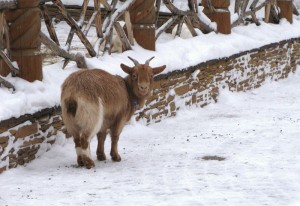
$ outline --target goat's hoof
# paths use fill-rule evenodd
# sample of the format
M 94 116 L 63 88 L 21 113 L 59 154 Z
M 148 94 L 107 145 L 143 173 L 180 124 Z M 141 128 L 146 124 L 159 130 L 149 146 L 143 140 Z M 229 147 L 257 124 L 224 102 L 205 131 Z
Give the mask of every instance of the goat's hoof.
M 84 163 L 81 156 L 78 156 L 77 158 L 77 162 L 79 167 L 83 167 L 84 165 Z
M 95 167 L 94 161 L 89 158 L 90 157 L 84 156 L 82 158 L 84 165 L 87 169 L 89 169 L 93 167 Z
M 106 160 L 106 155 L 104 154 L 100 154 L 102 155 L 97 155 L 97 159 L 100 161 L 102 161 Z
M 113 155 L 115 156 L 111 156 L 112 160 L 116 162 L 120 162 L 121 160 L 121 156 L 119 155 Z

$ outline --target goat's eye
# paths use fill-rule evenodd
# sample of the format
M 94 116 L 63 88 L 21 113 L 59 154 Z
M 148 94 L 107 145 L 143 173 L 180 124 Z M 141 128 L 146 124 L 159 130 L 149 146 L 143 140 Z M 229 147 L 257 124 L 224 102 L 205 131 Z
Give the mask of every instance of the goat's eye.
M 137 79 L 137 74 L 133 73 L 132 76 L 133 79 Z

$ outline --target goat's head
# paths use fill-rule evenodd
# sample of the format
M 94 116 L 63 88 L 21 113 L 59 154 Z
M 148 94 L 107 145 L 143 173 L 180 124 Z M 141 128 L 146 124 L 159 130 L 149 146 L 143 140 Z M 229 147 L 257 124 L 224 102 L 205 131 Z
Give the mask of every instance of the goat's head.
M 126 65 L 122 64 L 120 65 L 122 69 L 125 73 L 129 74 L 132 84 L 134 94 L 139 97 L 145 97 L 149 95 L 152 90 L 152 88 L 153 76 L 162 72 L 166 67 L 165 65 L 158 67 L 153 68 L 149 66 L 150 61 L 155 57 L 151 58 L 144 63 L 146 64 L 141 64 L 136 60 L 130 57 L 127 57 L 131 60 L 132 60 L 135 66 L 134 67 L 130 67 Z

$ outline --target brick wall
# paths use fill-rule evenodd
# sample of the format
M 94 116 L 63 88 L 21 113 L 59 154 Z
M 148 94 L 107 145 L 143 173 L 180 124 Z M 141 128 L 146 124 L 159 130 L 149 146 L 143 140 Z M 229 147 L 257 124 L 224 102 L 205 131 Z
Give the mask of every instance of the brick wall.
M 32 115 L 24 115 L 19 118 L 12 118 L 8 120 L 0 122 L 0 173 L 7 169 L 14 168 L 19 165 L 23 165 L 29 162 L 37 157 L 44 152 L 50 149 L 52 144 L 55 142 L 55 135 L 60 131 L 64 131 L 63 124 L 61 116 L 60 108 L 56 107 L 54 108 L 46 109 Z
M 213 60 L 182 70 L 159 76 L 155 84 L 153 94 L 148 100 L 145 107 L 136 113 L 136 119 L 145 121 L 147 124 L 160 121 L 164 118 L 176 115 L 176 111 L 183 107 L 193 105 L 203 107 L 212 102 L 216 102 L 220 89 L 228 89 L 231 91 L 244 91 L 254 89 L 262 85 L 267 80 L 271 80 L 276 81 L 282 78 L 286 78 L 290 72 L 294 72 L 297 64 L 300 64 L 300 38 L 281 42 L 274 44 L 268 45 L 261 48 L 237 54 L 227 58 Z
M 149 97 L 144 108 L 136 112 L 135 117 L 138 121 L 143 121 L 147 124 L 158 122 L 165 118 L 176 115 L 176 113 L 180 108 L 193 105 L 203 107 L 213 102 L 217 101 L 219 93 L 221 89 L 228 89 L 234 92 L 244 91 L 254 89 L 260 86 L 267 80 L 271 80 L 275 81 L 287 77 L 289 73 L 294 72 L 297 64 L 300 64 L 300 38 L 298 38 L 264 46 L 264 47 L 234 55 L 227 58 L 213 60 L 188 68 L 158 76 L 155 82 L 153 96 Z M 55 135 L 60 132 L 64 132 L 60 108 L 57 107 L 45 109 L 35 114 L 24 115 L 19 118 L 13 118 L 0 122 L 0 173 L 7 169 L 26 164 L 51 148 L 51 146 L 55 141 Z

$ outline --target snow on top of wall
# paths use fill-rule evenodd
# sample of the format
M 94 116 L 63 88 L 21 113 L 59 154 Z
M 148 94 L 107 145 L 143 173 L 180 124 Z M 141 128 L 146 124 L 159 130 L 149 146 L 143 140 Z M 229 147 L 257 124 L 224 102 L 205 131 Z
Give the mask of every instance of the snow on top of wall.
M 150 65 L 154 67 L 165 64 L 167 68 L 164 73 L 193 66 L 206 61 L 230 56 L 245 51 L 257 48 L 269 44 L 292 38 L 296 38 L 300 37 L 300 17 L 294 16 L 293 25 L 283 18 L 279 24 L 268 24 L 261 21 L 260 27 L 253 24 L 245 26 L 241 25 L 232 29 L 232 33 L 229 35 L 217 34 L 213 32 L 205 35 L 199 32 L 199 36 L 187 39 L 176 37 L 165 33 L 160 36 L 156 44 L 156 51 L 145 50 L 136 44 L 132 50 L 119 54 L 105 55 L 98 58 L 87 58 L 87 63 L 89 68 L 101 68 L 113 74 L 124 76 L 126 75 L 120 68 L 120 64 L 123 63 L 132 66 L 133 64 L 126 56 L 130 56 L 136 59 L 142 63 L 151 57 L 155 56 Z M 73 62 L 68 65 L 66 69 L 62 70 L 63 62 L 43 66 L 43 81 L 37 81 L 30 83 L 22 79 L 9 76 L 4 78 L 14 84 L 16 88 L 15 94 L 5 88 L 0 88 L 0 95 L 1 99 L 0 108 L 0 121 L 13 117 L 18 117 L 27 113 L 33 113 L 45 108 L 59 105 L 60 99 L 60 86 L 66 77 L 78 69 Z M 70 29 L 64 21 L 56 25 L 58 31 L 58 35 L 64 35 L 63 39 L 67 39 L 67 36 Z M 79 40 L 74 42 L 73 46 L 78 47 L 83 47 Z M 43 30 L 47 31 L 44 25 Z M 91 35 L 87 38 L 93 38 Z

